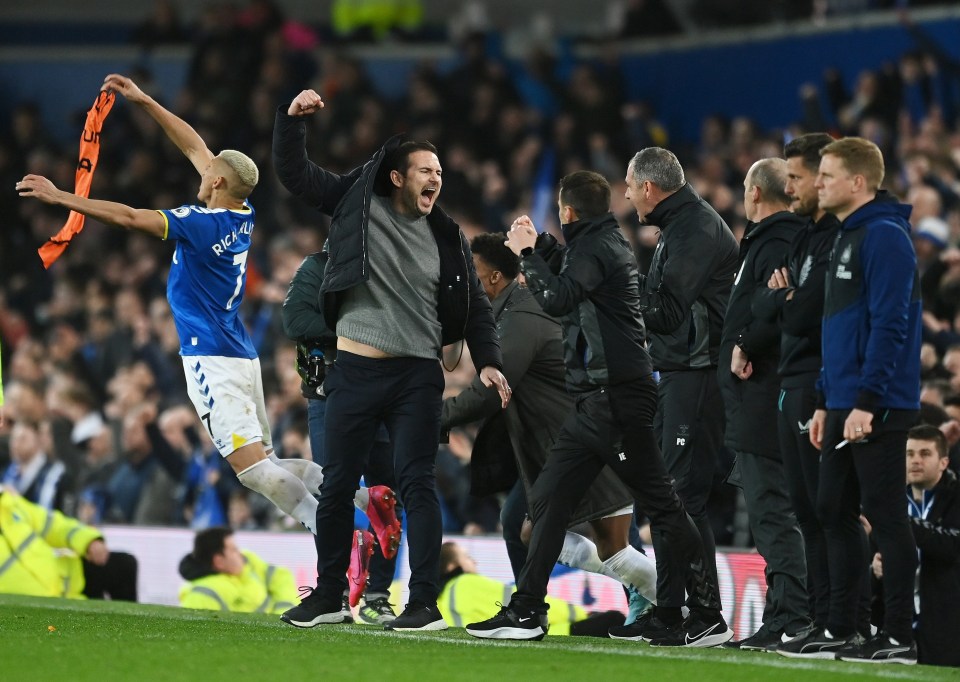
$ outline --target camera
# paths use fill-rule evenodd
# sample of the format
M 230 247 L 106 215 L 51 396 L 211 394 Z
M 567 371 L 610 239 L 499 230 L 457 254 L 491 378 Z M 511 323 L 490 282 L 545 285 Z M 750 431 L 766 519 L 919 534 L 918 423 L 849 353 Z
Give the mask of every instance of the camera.
M 300 377 L 305 384 L 311 388 L 317 388 L 322 386 L 326 373 L 326 359 L 322 349 L 315 346 L 308 346 L 304 344 L 298 344 L 297 349 L 297 370 Z

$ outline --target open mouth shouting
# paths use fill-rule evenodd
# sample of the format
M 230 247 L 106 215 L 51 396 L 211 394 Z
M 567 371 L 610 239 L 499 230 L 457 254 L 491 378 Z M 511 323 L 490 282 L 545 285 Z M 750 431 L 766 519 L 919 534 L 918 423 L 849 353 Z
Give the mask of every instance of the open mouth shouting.
M 418 206 L 420 208 L 421 212 L 425 214 L 431 211 L 439 191 L 439 187 L 435 186 L 428 186 L 423 189 L 419 195 Z

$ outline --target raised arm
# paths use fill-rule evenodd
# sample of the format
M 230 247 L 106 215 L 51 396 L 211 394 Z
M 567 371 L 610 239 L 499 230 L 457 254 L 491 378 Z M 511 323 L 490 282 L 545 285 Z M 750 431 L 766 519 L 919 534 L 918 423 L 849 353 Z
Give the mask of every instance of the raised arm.
M 113 226 L 136 230 L 153 236 L 164 237 L 166 225 L 163 215 L 157 211 L 146 209 L 137 209 L 115 202 L 90 199 L 57 189 L 47 178 L 36 175 L 26 175 L 20 182 L 16 183 L 16 188 L 21 197 L 34 197 L 47 204 L 58 205 Z
M 286 108 L 282 107 L 277 110 L 274 129 L 272 154 L 275 172 L 282 185 L 292 194 L 326 215 L 332 215 L 341 199 L 360 176 L 363 167 L 358 167 L 346 175 L 340 175 L 327 170 L 308 159 L 306 148 L 306 118 L 325 107 L 322 101 L 314 90 L 303 90 Z
M 187 157 L 198 172 L 202 174 L 214 155 L 207 147 L 203 140 L 189 124 L 165 108 L 150 96 L 142 91 L 133 80 L 118 74 L 110 74 L 105 79 L 101 90 L 112 90 L 122 95 L 129 101 L 140 106 L 155 119 L 169 138 Z

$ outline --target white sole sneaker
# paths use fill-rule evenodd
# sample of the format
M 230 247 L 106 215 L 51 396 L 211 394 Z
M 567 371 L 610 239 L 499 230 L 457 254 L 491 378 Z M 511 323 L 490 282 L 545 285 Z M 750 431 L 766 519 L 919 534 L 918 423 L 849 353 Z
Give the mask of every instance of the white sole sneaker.
M 503 627 L 490 630 L 474 630 L 467 627 L 466 632 L 471 635 L 478 638 L 501 640 L 542 640 L 546 633 L 539 626 L 533 629 L 521 628 Z
M 421 626 L 409 627 L 399 627 L 393 626 L 393 621 L 389 622 L 390 627 L 384 627 L 388 630 L 402 632 L 431 631 L 440 631 L 448 629 L 448 625 L 443 618 Z
M 348 622 L 343 612 L 338 612 L 322 614 L 309 621 L 298 621 L 285 616 L 281 616 L 282 621 L 298 628 L 311 628 L 321 624 L 331 624 L 352 623 L 352 617 Z

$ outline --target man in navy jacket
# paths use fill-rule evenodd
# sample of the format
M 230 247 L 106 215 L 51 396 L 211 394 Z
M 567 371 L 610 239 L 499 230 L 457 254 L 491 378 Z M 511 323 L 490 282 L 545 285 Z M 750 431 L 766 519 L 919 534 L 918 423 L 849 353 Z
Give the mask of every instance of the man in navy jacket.
M 839 659 L 878 662 L 916 663 L 916 649 L 912 633 L 913 582 L 917 563 L 916 548 L 902 500 L 903 453 L 908 429 L 915 423 L 919 409 L 921 305 L 915 255 L 909 233 L 909 208 L 878 189 L 884 176 L 883 156 L 875 144 L 860 138 L 844 138 L 823 147 L 817 185 L 821 209 L 835 214 L 842 223 L 827 272 L 823 328 L 823 366 L 818 386 L 823 396 L 811 422 L 810 441 L 821 450 L 820 488 L 816 507 L 826 534 L 832 582 L 827 637 L 849 640 L 832 648 Z M 860 507 L 873 526 L 873 536 L 884 558 L 885 618 L 879 633 L 862 644 L 855 636 L 858 588 L 867 558 L 858 537 Z

